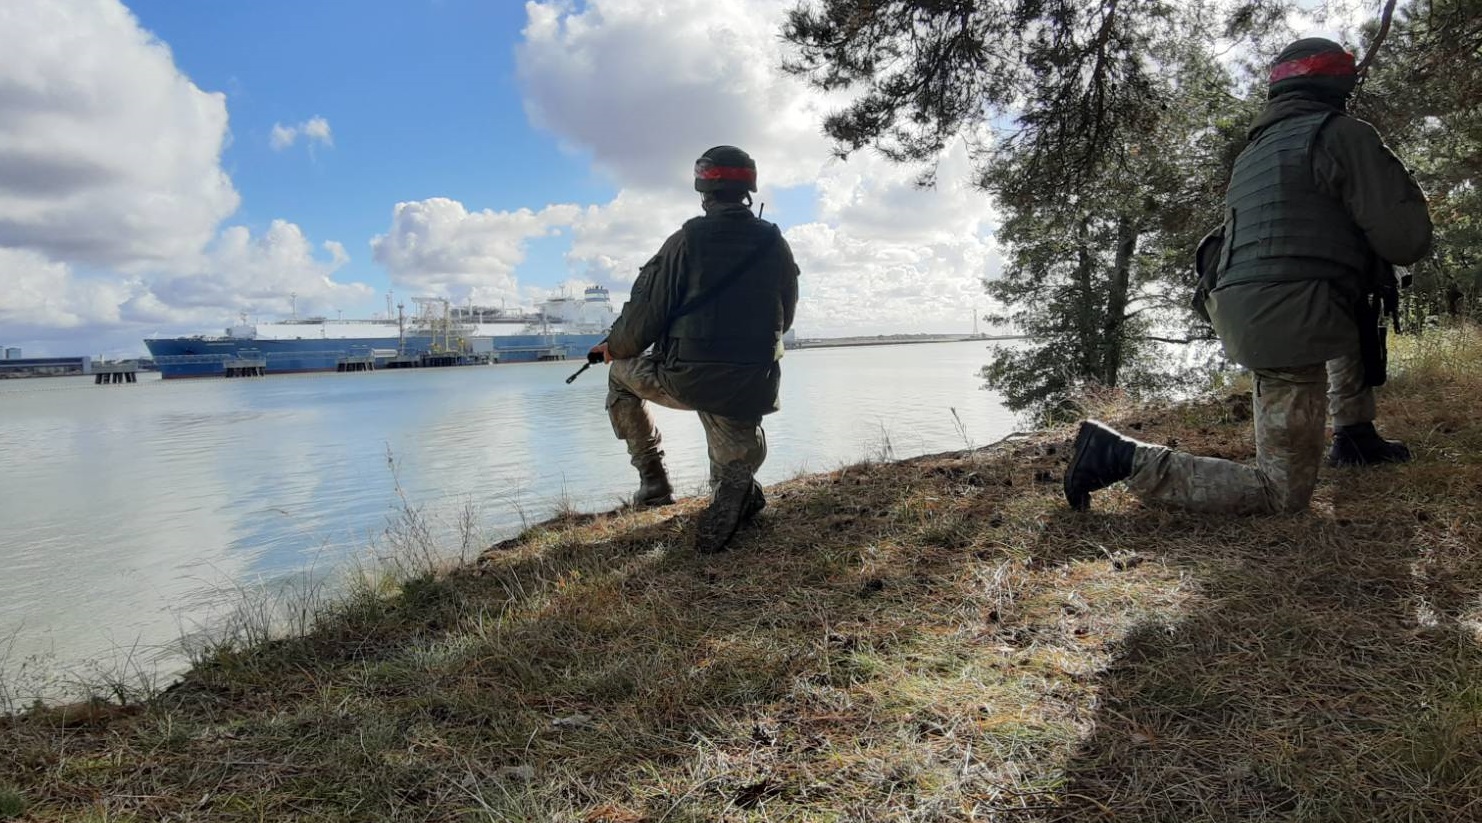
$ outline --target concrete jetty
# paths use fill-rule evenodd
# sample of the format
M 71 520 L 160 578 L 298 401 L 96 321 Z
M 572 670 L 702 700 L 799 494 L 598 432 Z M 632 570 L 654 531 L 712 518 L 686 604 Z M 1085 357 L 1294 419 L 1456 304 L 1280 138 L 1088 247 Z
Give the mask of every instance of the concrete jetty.
M 137 382 L 137 374 L 138 368 L 137 364 L 95 364 L 92 368 L 95 379 L 95 385 L 132 384 Z

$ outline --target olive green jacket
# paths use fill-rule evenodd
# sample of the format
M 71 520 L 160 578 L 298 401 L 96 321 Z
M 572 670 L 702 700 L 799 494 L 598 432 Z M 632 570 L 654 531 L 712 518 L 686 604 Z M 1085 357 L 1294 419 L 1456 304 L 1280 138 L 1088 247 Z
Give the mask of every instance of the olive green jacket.
M 1217 285 L 1207 298 L 1206 309 L 1230 359 L 1249 368 L 1286 368 L 1320 363 L 1359 352 L 1357 310 L 1364 287 L 1360 274 L 1352 277 Z M 1431 249 L 1432 225 L 1425 197 L 1414 179 L 1369 123 L 1341 114 L 1330 119 L 1319 134 L 1312 149 L 1312 171 L 1318 190 L 1338 200 L 1366 238 L 1371 253 L 1394 265 L 1407 266 L 1423 258 Z M 1273 99 L 1249 131 L 1252 138 L 1267 126 L 1287 117 L 1332 110 L 1331 106 L 1299 94 L 1287 94 Z M 1300 276 L 1305 261 L 1292 257 L 1293 276 Z
M 617 359 L 635 358 L 653 346 L 661 362 L 658 377 L 665 390 L 676 399 L 697 410 L 735 418 L 757 418 L 779 410 L 780 344 L 773 362 L 761 364 L 690 362 L 680 358 L 678 345 L 667 336 L 673 316 L 682 306 L 714 285 L 700 282 L 701 271 L 690 262 L 684 229 L 672 233 L 652 259 L 644 265 L 632 289 L 631 296 L 607 336 L 610 354 Z M 762 277 L 776 282 L 784 326 L 779 335 L 791 328 L 797 304 L 799 271 L 786 238 L 778 238 L 774 246 L 742 277 Z M 720 203 L 706 206 L 707 215 L 751 219 L 751 211 L 743 205 Z M 723 307 L 727 301 L 723 292 L 717 299 Z

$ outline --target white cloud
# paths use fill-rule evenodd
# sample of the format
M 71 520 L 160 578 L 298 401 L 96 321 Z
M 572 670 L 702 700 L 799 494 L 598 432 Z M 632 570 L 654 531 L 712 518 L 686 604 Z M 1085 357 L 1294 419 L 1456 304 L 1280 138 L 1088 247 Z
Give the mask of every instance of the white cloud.
M 959 140 L 942 155 L 937 164 L 937 183 L 929 189 L 916 185 L 917 169 L 892 163 L 872 155 L 861 154 L 848 163 L 831 165 L 817 182 L 821 215 L 825 221 L 845 226 L 856 235 L 894 242 L 940 243 L 977 236 L 990 230 L 992 213 L 989 197 L 972 185 L 973 167 L 966 145 Z
M 689 186 L 693 158 L 719 143 L 737 145 L 752 153 L 760 166 L 762 186 L 787 186 L 809 181 L 828 156 L 828 145 L 819 132 L 825 102 L 800 82 L 777 71 L 782 55 L 777 30 L 790 0 L 589 0 L 579 9 L 565 0 L 526 3 L 528 22 L 516 58 L 528 116 L 576 150 L 591 153 L 596 164 L 623 186 L 675 190 Z
M 67 262 L 128 268 L 169 263 L 200 248 L 212 235 L 217 224 L 236 209 L 239 197 L 218 163 L 228 130 L 224 95 L 202 91 L 175 68 L 169 48 L 141 29 L 133 16 L 116 0 L 9 0 L 0 6 L 0 150 L 0 246 L 33 250 Z
M 189 271 L 121 277 L 110 273 L 82 275 L 71 267 L 33 251 L 0 248 L 0 281 L 7 285 L 0 293 L 0 325 L 9 340 L 58 344 L 75 352 L 81 331 L 112 353 L 137 352 L 146 333 L 175 333 L 220 327 L 237 313 L 287 315 L 295 292 L 300 313 L 323 313 L 375 297 L 369 285 L 336 282 L 331 276 L 349 260 L 339 243 L 325 242 L 317 252 L 298 226 L 279 219 L 258 237 L 242 226 L 228 227 L 199 255 Z
M 519 302 L 522 295 L 514 271 L 525 258 L 527 241 L 552 234 L 571 223 L 581 211 L 574 205 L 553 205 L 536 212 L 524 208 L 513 212 L 469 211 L 459 202 L 444 198 L 398 203 L 394 208 L 391 229 L 371 240 L 374 259 L 389 271 L 396 286 L 461 301 L 469 299 L 481 304 L 497 304 L 501 299 Z
M 798 329 L 807 335 L 866 331 L 959 330 L 971 328 L 974 303 L 987 308 L 980 280 L 997 272 L 999 262 L 990 238 L 988 198 L 971 188 L 972 166 L 965 147 L 959 144 L 942 159 L 936 189 L 916 188 L 915 171 L 860 152 L 847 162 L 835 161 L 819 126 L 830 101 L 777 70 L 782 56 L 776 31 L 788 2 L 728 0 L 591 0 L 582 6 L 557 1 L 527 3 L 529 22 L 517 56 L 530 117 L 585 153 L 625 188 L 608 204 L 586 208 L 575 223 L 567 261 L 572 270 L 596 280 L 628 284 L 664 239 L 699 209 L 690 185 L 690 160 L 710 145 L 732 142 L 754 154 L 763 186 L 811 186 L 818 199 L 819 221 L 790 227 L 786 233 L 803 274 Z
M 334 146 L 331 128 L 327 119 L 321 116 L 316 116 L 299 124 L 286 126 L 281 123 L 275 123 L 270 132 L 270 146 L 275 150 L 284 150 L 294 145 L 301 136 L 312 147 L 315 142 L 328 147 Z
M 317 252 L 298 226 L 279 219 L 257 238 L 245 227 L 218 228 L 236 209 L 240 200 L 220 161 L 228 136 L 225 96 L 200 90 L 175 67 L 169 48 L 148 33 L 118 0 L 8 0 L 0 6 L 0 198 L 0 320 L 7 338 L 39 343 L 42 350 L 101 346 L 114 353 L 138 352 L 145 329 L 173 333 L 217 327 L 237 311 L 286 311 L 290 291 L 299 293 L 301 308 L 324 308 L 372 296 L 370 288 L 331 279 L 348 258 L 339 243 L 327 243 Z M 330 127 L 321 117 L 292 128 L 308 141 L 331 144 Z
M 21 338 L 48 329 L 74 329 L 86 325 L 116 323 L 119 318 L 120 305 L 138 288 L 137 284 L 98 278 L 78 278 L 67 264 L 53 262 L 40 253 L 27 250 L 0 248 L 0 281 L 5 285 L 0 291 L 0 327 L 4 328 L 8 337 Z
M 273 149 L 280 150 L 290 147 L 295 141 L 297 137 L 297 129 L 294 127 L 286 127 L 279 123 L 275 123 L 271 130 L 270 139 L 270 144 Z
M 296 294 L 299 313 L 321 312 L 374 297 L 374 290 L 364 284 L 336 282 L 331 276 L 350 259 L 342 245 L 331 241 L 320 246 L 328 260 L 316 255 L 316 249 L 297 225 L 276 219 L 263 234 L 255 238 L 245 226 L 227 227 L 204 253 L 200 271 L 188 275 L 153 278 L 150 291 L 163 305 L 187 311 L 187 316 L 219 317 L 223 309 L 253 313 L 288 313 L 292 294 Z
M 975 306 L 981 314 L 990 306 L 981 286 L 982 278 L 998 276 L 1002 261 L 990 242 L 974 236 L 923 243 L 911 241 L 884 241 L 817 222 L 791 228 L 786 234 L 801 271 L 801 293 L 796 324 L 800 336 L 825 336 L 861 333 L 964 332 L 972 328 Z
M 573 272 L 591 281 L 615 284 L 631 284 L 636 278 L 640 267 L 653 257 L 667 237 L 679 228 L 685 220 L 700 213 L 698 195 L 653 193 L 636 190 L 623 190 L 609 204 L 587 207 L 574 222 L 572 244 L 565 258 Z
M 587 207 L 573 225 L 573 242 L 566 258 L 572 273 L 619 285 L 629 283 L 667 236 L 700 210 L 691 183 L 691 160 L 709 146 L 730 142 L 756 157 L 763 198 L 769 188 L 788 188 L 817 196 L 819 222 L 790 227 L 787 233 L 802 271 L 803 294 L 798 323 L 804 334 L 971 329 L 974 303 L 987 307 L 980 280 L 999 271 L 990 235 L 992 215 L 987 197 L 971 188 L 972 162 L 962 144 L 943 155 L 935 189 L 915 187 L 916 169 L 897 166 L 864 151 L 841 163 L 820 131 L 823 115 L 840 104 L 779 71 L 783 55 L 778 29 L 791 0 L 591 0 L 579 6 L 563 0 L 527 2 L 528 23 L 516 55 L 528 113 L 537 124 L 555 133 L 569 148 L 591 155 L 595 165 L 624 187 L 609 204 Z

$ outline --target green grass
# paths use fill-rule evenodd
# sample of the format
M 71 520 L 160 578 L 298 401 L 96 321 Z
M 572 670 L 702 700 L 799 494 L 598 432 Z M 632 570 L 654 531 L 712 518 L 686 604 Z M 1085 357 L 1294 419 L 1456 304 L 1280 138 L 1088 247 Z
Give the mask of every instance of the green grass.
M 235 640 L 208 647 L 183 682 L 134 710 L 40 711 L 0 722 L 0 768 L 35 820 L 680 821 L 1482 820 L 1482 420 L 1482 346 L 1474 329 L 1461 328 L 1395 341 L 1396 376 L 1381 396 L 1381 431 L 1410 441 L 1415 463 L 1370 470 L 1325 471 L 1311 513 L 1263 519 L 1207 518 L 1146 507 L 1119 490 L 1101 494 L 1091 515 L 1067 510 L 1058 483 L 1070 427 L 979 450 L 894 463 L 874 461 L 772 488 L 766 516 L 725 555 L 698 559 L 682 547 L 700 501 L 657 512 L 586 516 L 568 512 L 452 571 L 416 563 L 402 582 L 380 577 L 341 597 L 314 596 L 314 620 L 299 614 L 300 636 L 269 632 L 264 610 L 249 611 Z M 1117 411 L 1144 439 L 1247 460 L 1253 453 L 1245 398 Z

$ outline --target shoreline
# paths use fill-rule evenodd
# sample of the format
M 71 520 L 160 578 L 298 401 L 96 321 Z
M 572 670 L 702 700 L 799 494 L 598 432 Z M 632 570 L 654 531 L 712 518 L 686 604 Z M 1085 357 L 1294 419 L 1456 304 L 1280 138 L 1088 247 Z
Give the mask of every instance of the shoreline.
M 787 348 L 788 351 L 825 348 L 943 343 L 978 342 L 998 342 L 1028 339 L 1026 336 L 1004 335 L 994 336 L 988 335 L 935 336 L 929 339 L 899 338 L 875 338 L 871 337 L 853 338 L 832 338 L 799 340 L 792 346 Z
M 982 819 L 1191 819 L 1216 808 L 1235 820 L 1305 809 L 1341 820 L 1466 819 L 1482 780 L 1482 521 L 1470 489 L 1482 487 L 1482 427 L 1469 402 L 1482 390 L 1482 345 L 1470 327 L 1453 339 L 1397 342 L 1393 385 L 1380 392 L 1382 431 L 1411 442 L 1415 463 L 1367 470 L 1325 470 L 1311 512 L 1278 518 L 1212 518 L 1143 506 L 1121 490 L 1097 494 L 1090 515 L 1067 510 L 1058 486 L 1073 428 L 1014 433 L 990 445 L 808 475 L 771 487 L 767 512 L 722 555 L 695 558 L 683 544 L 701 499 L 657 511 L 559 515 L 451 570 L 419 567 L 328 605 L 302 635 L 217 646 L 175 685 L 142 704 L 38 712 L 0 720 L 0 810 L 11 795 L 35 819 L 357 819 L 636 821 Z M 1254 453 L 1246 395 L 1089 410 L 1148 441 L 1245 461 Z

